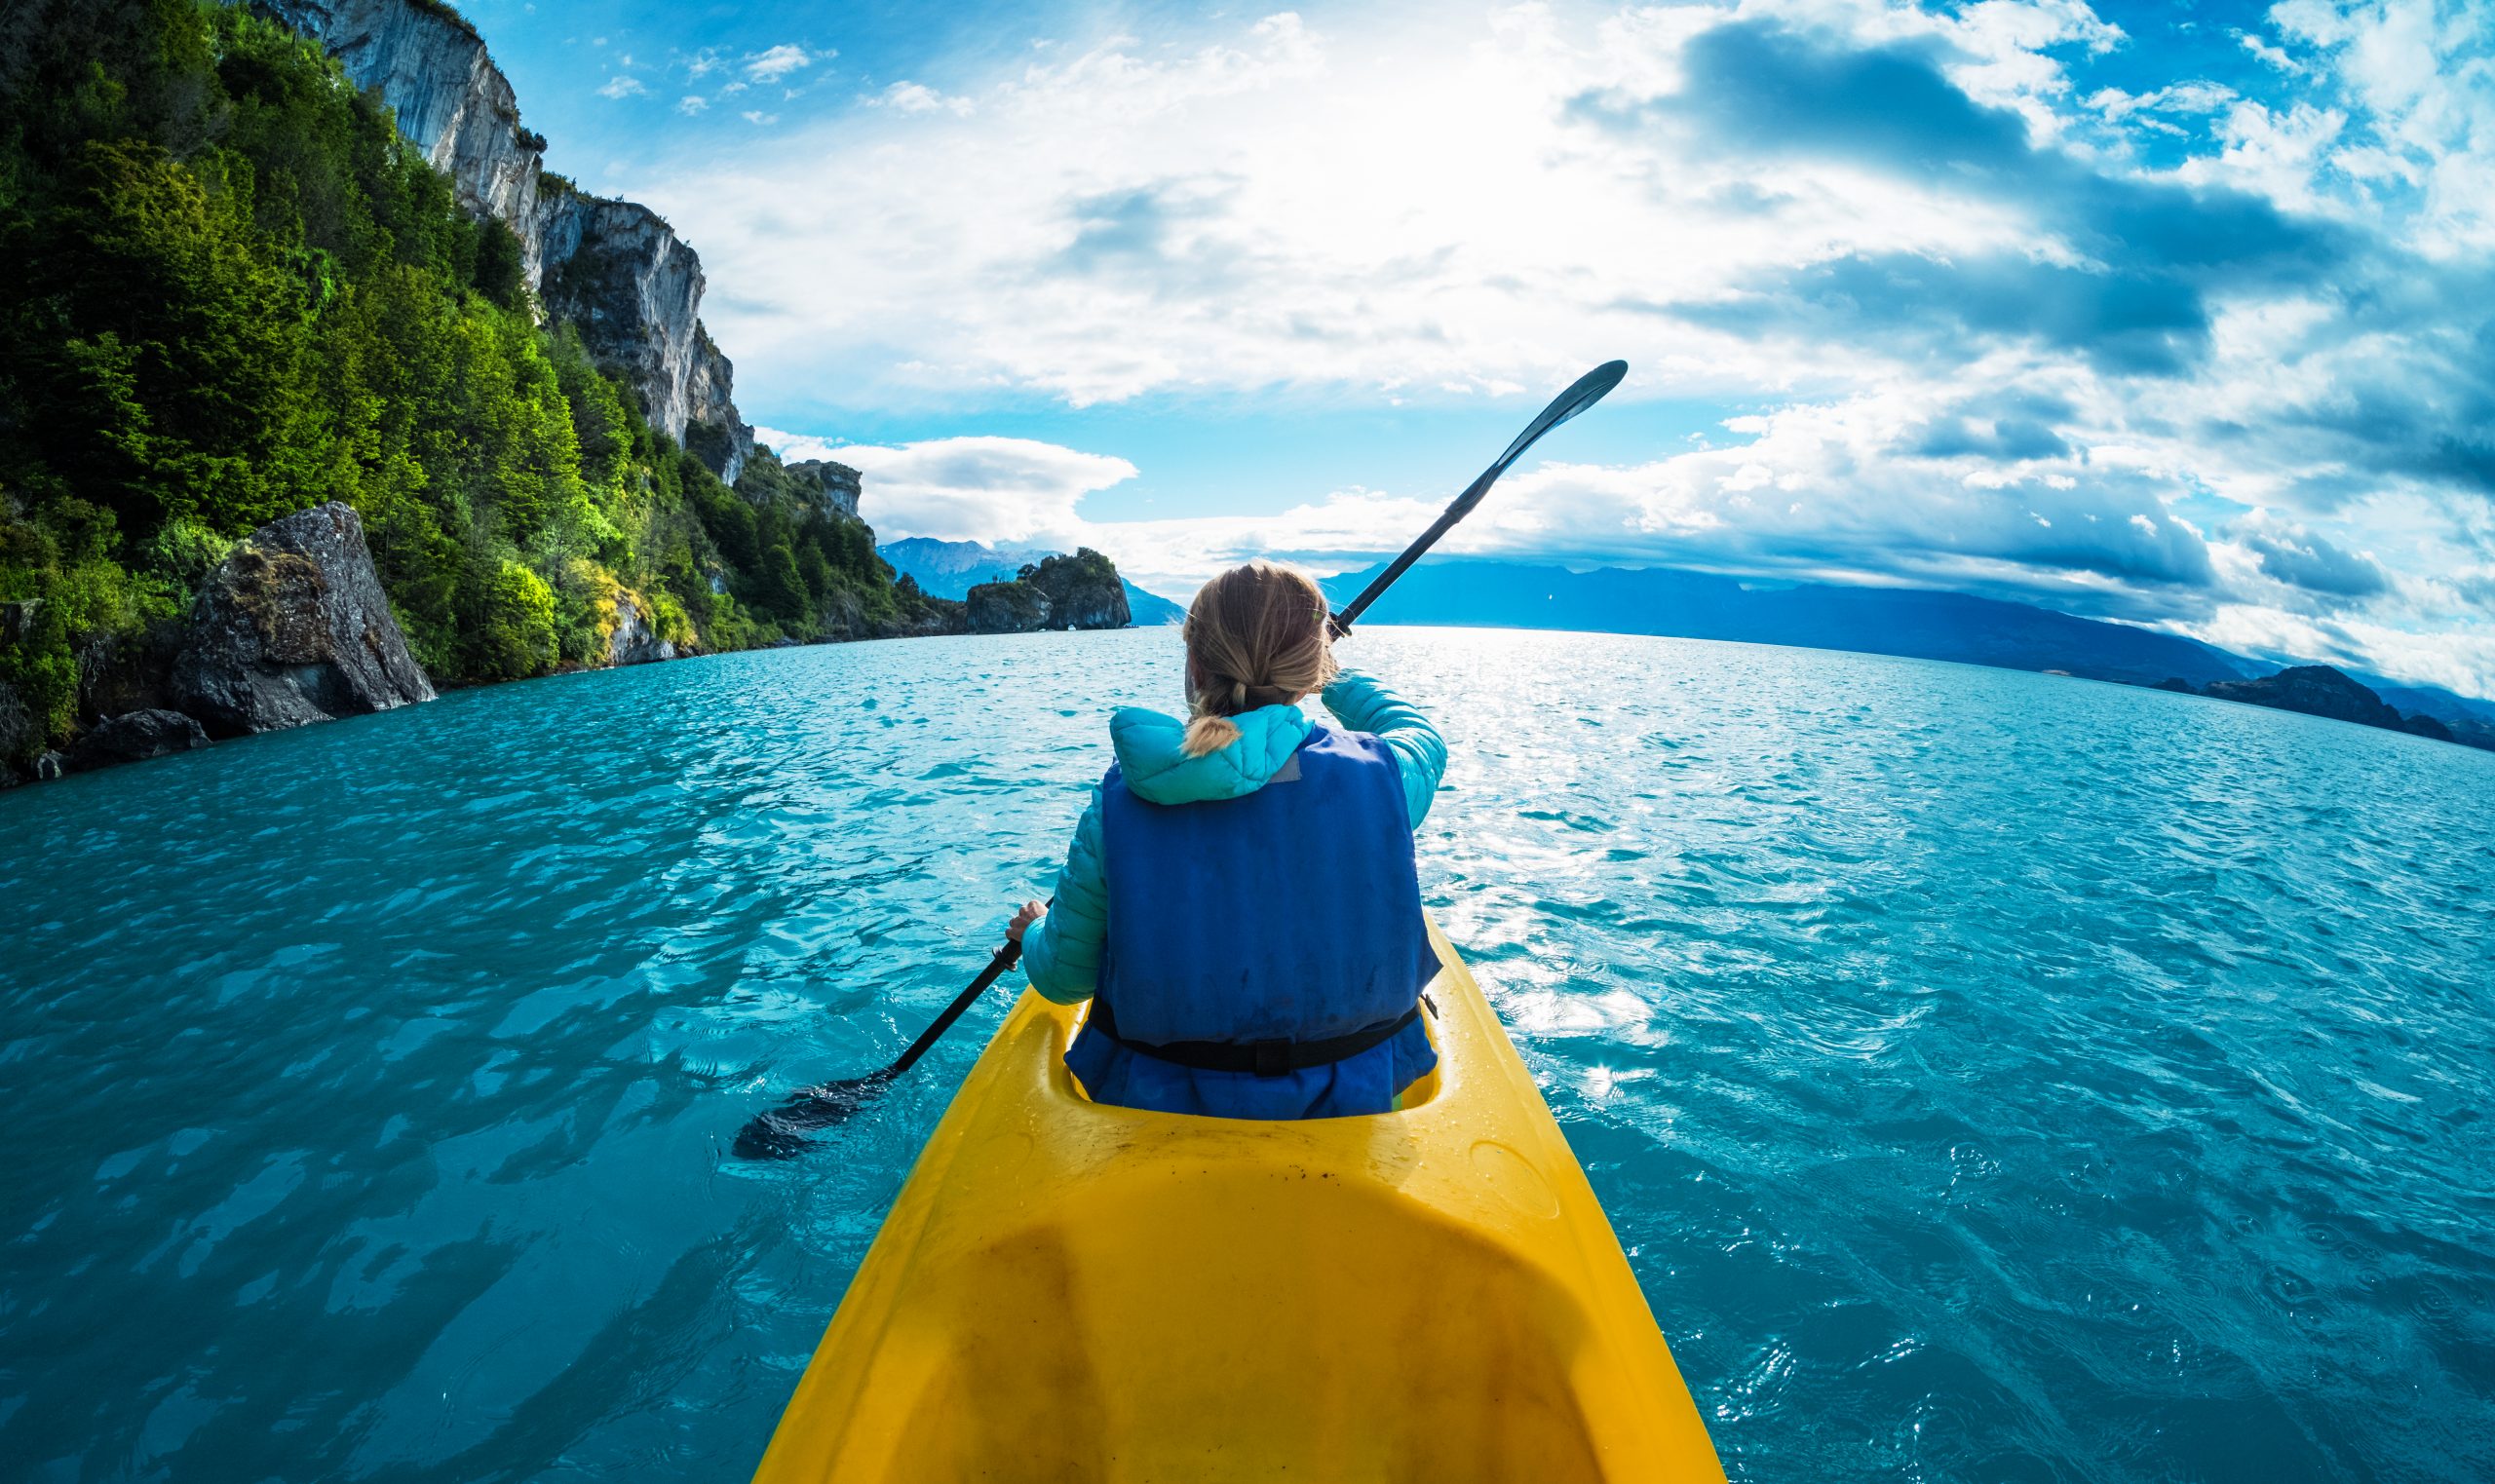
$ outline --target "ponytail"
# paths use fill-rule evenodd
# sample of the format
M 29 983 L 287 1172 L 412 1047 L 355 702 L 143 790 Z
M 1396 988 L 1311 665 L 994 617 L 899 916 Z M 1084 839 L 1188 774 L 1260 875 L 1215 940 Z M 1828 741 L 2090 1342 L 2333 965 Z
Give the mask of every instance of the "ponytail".
M 1237 724 L 1226 715 L 1197 714 L 1188 723 L 1181 743 L 1181 752 L 1188 757 L 1201 757 L 1221 749 L 1238 741 L 1242 734 Z
M 1338 670 L 1330 651 L 1327 604 L 1314 580 L 1297 569 L 1258 559 L 1218 575 L 1197 594 L 1185 621 L 1191 720 L 1180 747 L 1185 756 L 1204 756 L 1239 741 L 1241 730 L 1230 718 L 1260 706 L 1292 704 L 1328 683 Z

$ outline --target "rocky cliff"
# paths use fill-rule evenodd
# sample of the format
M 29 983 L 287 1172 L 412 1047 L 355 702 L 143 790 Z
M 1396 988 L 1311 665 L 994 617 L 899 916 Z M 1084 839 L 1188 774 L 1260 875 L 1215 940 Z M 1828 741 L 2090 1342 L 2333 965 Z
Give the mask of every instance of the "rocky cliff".
M 503 222 L 518 239 L 525 277 L 551 316 L 577 325 L 593 355 L 637 389 L 651 424 L 699 453 L 723 479 L 734 482 L 754 439 L 731 400 L 732 367 L 698 318 L 706 283 L 698 256 L 658 214 L 636 204 L 589 196 L 541 169 L 545 139 L 522 127 L 513 89 L 473 27 L 445 6 L 426 0 L 257 0 L 266 13 L 324 45 L 361 87 L 376 91 L 395 113 L 401 132 L 449 177 L 464 207 Z
M 851 517 L 859 517 L 863 476 L 857 469 L 828 460 L 809 460 L 787 465 L 792 475 L 811 481 L 819 488 L 821 501 L 826 509 Z

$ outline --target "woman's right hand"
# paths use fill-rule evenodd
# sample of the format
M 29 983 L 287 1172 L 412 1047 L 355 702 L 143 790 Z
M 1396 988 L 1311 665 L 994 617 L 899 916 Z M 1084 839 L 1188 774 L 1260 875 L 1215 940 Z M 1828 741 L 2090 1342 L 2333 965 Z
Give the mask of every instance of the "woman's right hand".
M 1027 929 L 1047 914 L 1048 906 L 1037 900 L 1028 900 L 1014 915 L 1009 924 L 1007 934 L 1010 940 L 1018 943 L 1022 942 Z

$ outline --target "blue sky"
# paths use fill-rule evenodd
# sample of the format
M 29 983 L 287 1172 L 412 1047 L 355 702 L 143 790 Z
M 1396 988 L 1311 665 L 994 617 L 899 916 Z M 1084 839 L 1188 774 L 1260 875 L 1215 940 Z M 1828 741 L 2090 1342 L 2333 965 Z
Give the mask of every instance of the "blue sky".
M 1943 586 L 2158 626 L 2265 656 L 2329 659 L 2486 695 L 2495 682 L 2495 7 L 2446 3 L 2096 6 L 2042 0 L 1920 7 L 1826 0 L 1679 6 L 685 6 L 470 3 L 557 170 L 661 209 L 705 256 L 710 327 L 736 361 L 738 401 L 776 445 L 860 464 L 879 533 L 1093 543 L 1164 591 L 1259 550 L 1340 567 L 1399 547 L 1559 385 L 1614 355 L 1633 370 L 1610 403 L 1557 435 L 1458 536 L 1459 550 L 1586 563 L 1670 563 L 1747 576 Z

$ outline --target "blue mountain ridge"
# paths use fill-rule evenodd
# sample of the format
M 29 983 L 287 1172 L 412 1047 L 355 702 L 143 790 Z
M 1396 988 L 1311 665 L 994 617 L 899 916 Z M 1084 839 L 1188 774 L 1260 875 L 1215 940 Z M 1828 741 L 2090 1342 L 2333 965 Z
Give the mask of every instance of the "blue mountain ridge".
M 1569 570 L 1559 566 L 1473 558 L 1424 560 L 1404 576 L 1367 615 L 1367 622 L 1575 629 L 1739 641 L 1865 652 L 2045 671 L 2146 686 L 2176 677 L 2196 686 L 2266 675 L 2278 667 L 2188 638 L 2001 600 L 1944 591 L 1809 584 L 1764 584 L 1670 568 Z M 2442 690 L 2353 673 L 2391 705 L 2443 719 L 2495 723 L 2495 705 Z M 1372 566 L 1322 580 L 1328 596 L 1338 603 L 1352 599 L 1381 568 Z
M 984 543 L 914 537 L 878 545 L 878 553 L 901 574 L 909 575 L 929 596 L 963 600 L 971 588 L 984 583 L 1014 580 L 1021 566 L 1056 553 L 1043 547 L 990 546 Z M 1185 613 L 1181 607 L 1120 577 L 1135 627 L 1180 623 Z

